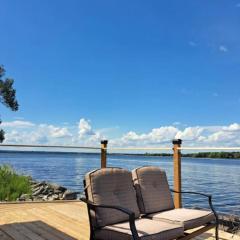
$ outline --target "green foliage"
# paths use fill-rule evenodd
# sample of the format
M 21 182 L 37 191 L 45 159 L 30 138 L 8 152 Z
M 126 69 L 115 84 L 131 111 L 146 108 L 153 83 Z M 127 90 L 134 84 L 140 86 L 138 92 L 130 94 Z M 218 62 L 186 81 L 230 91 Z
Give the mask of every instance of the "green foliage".
M 184 154 L 183 156 L 187 157 L 204 158 L 217 158 L 232 159 L 236 159 L 240 158 L 240 152 L 198 152 L 200 153 L 196 153 Z
M 240 159 L 240 152 L 199 152 L 197 153 L 193 153 L 183 154 L 182 152 L 181 156 L 184 157 L 201 158 L 215 158 L 232 159 Z M 150 156 L 160 156 L 164 157 L 168 156 L 172 156 L 172 153 L 146 153 L 143 155 Z
M 16 201 L 21 195 L 22 194 L 31 194 L 31 185 L 28 177 L 20 175 L 17 174 L 10 166 L 6 165 L 2 165 L 1 167 L 0 165 L 0 201 Z
M 13 79 L 7 78 L 3 79 L 3 78 L 5 74 L 5 70 L 3 66 L 1 64 L 0 66 L 0 102 L 4 105 L 9 108 L 13 111 L 17 111 L 19 106 L 19 105 L 16 99 L 16 91 L 13 87 L 14 81 Z M 4 131 L 2 130 L 0 130 L 0 142 L 3 142 L 4 138 Z M 1 124 L 1 119 L 0 122 Z

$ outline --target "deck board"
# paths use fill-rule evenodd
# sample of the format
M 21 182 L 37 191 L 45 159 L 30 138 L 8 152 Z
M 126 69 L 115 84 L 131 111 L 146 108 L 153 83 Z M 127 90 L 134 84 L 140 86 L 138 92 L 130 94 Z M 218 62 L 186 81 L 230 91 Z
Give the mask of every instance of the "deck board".
M 34 203 L 12 204 L 0 204 L 0 239 L 3 240 L 89 240 L 89 231 L 87 211 L 85 205 L 80 202 L 73 202 L 51 203 Z M 220 231 L 220 240 L 240 240 L 239 236 L 227 233 Z M 194 239 L 199 240 L 207 239 L 210 240 L 214 240 L 214 231 L 212 230 Z

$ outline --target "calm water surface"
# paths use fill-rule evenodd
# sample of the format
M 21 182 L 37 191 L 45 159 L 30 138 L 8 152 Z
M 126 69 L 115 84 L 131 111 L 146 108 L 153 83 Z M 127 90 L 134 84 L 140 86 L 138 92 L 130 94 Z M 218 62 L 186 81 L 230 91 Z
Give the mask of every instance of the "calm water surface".
M 190 191 L 194 191 L 212 194 L 216 208 L 218 211 L 230 214 L 240 215 L 240 160 L 222 159 L 206 159 L 182 158 L 182 178 L 183 190 Z M 61 184 L 75 191 L 83 191 L 83 185 L 82 183 L 84 174 L 92 170 L 100 167 L 100 156 L 97 154 L 88 154 L 36 153 L 0 153 L 0 164 L 5 163 L 10 164 L 19 172 L 30 175 L 37 180 L 44 180 Z M 136 167 L 146 165 L 153 165 L 158 166 L 166 170 L 171 187 L 173 180 L 173 163 L 171 157 L 122 156 L 120 155 L 108 155 L 108 166 L 116 166 L 126 168 L 130 170 Z M 207 207 L 206 200 L 192 195 L 184 197 L 183 201 L 185 205 Z

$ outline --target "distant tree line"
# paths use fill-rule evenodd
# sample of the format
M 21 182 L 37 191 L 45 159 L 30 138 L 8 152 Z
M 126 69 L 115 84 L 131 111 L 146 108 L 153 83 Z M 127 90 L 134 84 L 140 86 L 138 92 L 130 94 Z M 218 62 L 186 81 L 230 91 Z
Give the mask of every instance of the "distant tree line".
M 184 157 L 188 157 L 203 158 L 223 158 L 232 159 L 236 159 L 240 158 L 240 152 L 201 152 L 197 153 L 193 153 L 187 154 L 183 154 Z
M 199 153 L 194 153 L 182 154 L 182 157 L 202 158 L 217 158 L 234 159 L 240 159 L 240 152 L 197 152 Z M 150 156 L 161 156 L 165 157 L 168 156 L 172 156 L 172 154 L 170 153 L 146 153 L 143 155 Z

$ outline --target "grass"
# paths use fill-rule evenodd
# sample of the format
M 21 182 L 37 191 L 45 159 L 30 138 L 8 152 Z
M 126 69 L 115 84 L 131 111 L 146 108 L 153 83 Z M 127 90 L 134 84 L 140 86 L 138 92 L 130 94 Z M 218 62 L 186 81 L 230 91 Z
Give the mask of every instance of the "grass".
M 0 167 L 0 201 L 15 201 L 23 194 L 31 194 L 31 185 L 28 177 L 26 176 L 20 175 L 15 172 L 13 168 L 7 165 L 3 165 L 1 166 Z

